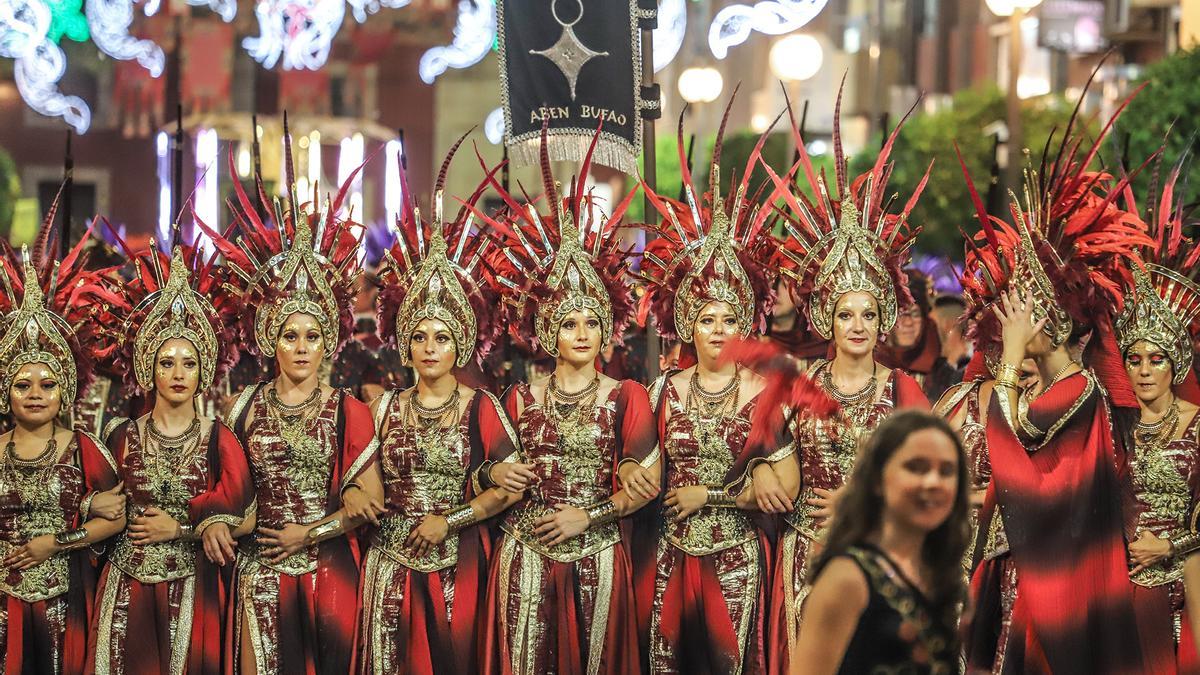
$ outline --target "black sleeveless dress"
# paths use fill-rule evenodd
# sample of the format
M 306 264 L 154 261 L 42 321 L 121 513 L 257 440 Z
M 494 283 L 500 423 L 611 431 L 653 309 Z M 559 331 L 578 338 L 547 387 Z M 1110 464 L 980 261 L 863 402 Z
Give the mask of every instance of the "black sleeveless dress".
M 959 658 L 960 647 L 956 630 L 957 614 L 953 609 L 937 614 L 923 594 L 907 579 L 896 565 L 877 547 L 865 543 L 852 546 L 841 557 L 848 557 L 863 571 L 869 586 L 869 600 L 846 651 L 839 673 L 859 675 L 878 674 L 947 675 L 961 673 Z

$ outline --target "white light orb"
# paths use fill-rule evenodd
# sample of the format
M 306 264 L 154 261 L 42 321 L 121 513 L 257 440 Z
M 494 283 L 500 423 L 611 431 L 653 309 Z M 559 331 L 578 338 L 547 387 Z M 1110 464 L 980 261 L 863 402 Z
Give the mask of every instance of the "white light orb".
M 1042 0 L 985 0 L 990 11 L 997 16 L 1004 17 L 1011 16 L 1017 10 L 1028 11 L 1041 4 Z
M 692 67 L 683 71 L 678 80 L 678 89 L 681 97 L 689 103 L 709 103 L 719 98 L 723 89 L 723 77 L 717 69 L 710 67 Z
M 796 82 L 810 79 L 818 73 L 823 61 L 823 50 L 818 40 L 810 35 L 802 34 L 791 34 L 775 42 L 769 51 L 769 65 L 775 76 L 783 81 Z

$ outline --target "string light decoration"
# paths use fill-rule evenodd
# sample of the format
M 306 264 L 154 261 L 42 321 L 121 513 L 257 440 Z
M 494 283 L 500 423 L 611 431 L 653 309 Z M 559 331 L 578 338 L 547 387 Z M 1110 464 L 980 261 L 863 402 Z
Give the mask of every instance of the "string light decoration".
M 747 41 L 753 32 L 776 36 L 796 31 L 809 23 L 824 9 L 829 0 L 763 0 L 752 5 L 738 4 L 726 6 L 717 13 L 709 28 L 709 47 L 718 60 L 726 58 L 729 49 Z
M 151 40 L 135 38 L 128 32 L 134 18 L 134 0 L 87 0 L 86 7 L 87 23 L 91 33 L 92 40 L 101 51 L 114 59 L 123 60 L 135 60 L 155 78 L 162 74 L 165 63 L 165 57 L 162 49 Z
M 57 86 L 66 71 L 66 58 L 61 48 L 49 36 L 52 16 L 49 6 L 38 0 L 6 0 L 0 3 L 0 57 L 14 59 L 14 76 L 19 93 L 33 110 L 48 117 L 60 117 L 79 134 L 85 133 L 90 126 L 91 110 L 81 97 L 64 95 Z
M 431 84 L 449 68 L 464 69 L 476 64 L 486 56 L 493 46 L 496 36 L 496 13 L 494 0 L 460 0 L 454 34 L 454 38 L 451 45 L 432 47 L 423 54 L 418 67 L 419 76 L 426 84 Z

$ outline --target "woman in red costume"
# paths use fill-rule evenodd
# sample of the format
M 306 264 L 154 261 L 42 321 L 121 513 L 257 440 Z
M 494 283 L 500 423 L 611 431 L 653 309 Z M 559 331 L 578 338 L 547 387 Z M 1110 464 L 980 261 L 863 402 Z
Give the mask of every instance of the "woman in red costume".
M 407 199 L 399 219 L 398 240 L 385 257 L 381 273 L 380 338 L 397 347 L 405 364 L 414 366 L 419 375 L 416 387 L 386 392 L 372 404 L 379 438 L 379 459 L 358 480 L 369 494 L 377 495 L 387 509 L 373 531 L 362 572 L 359 633 L 360 674 L 411 673 L 446 674 L 478 672 L 477 647 L 486 612 L 486 580 L 491 541 L 482 522 L 505 508 L 519 496 L 501 489 L 487 490 L 470 480 L 488 456 L 509 456 L 518 449 L 516 435 L 498 400 L 487 391 L 472 389 L 457 381 L 457 369 L 484 358 L 504 328 L 495 293 L 480 264 L 482 238 L 470 233 L 469 207 L 463 205 L 454 221 L 444 223 L 442 190 L 457 143 L 444 162 L 434 187 L 432 223 L 422 222 L 411 198 Z M 484 183 L 467 202 L 473 207 L 488 185 Z M 405 195 L 410 195 L 401 167 Z
M 213 256 L 205 262 L 196 249 L 177 247 L 169 260 L 154 247 L 135 260 L 136 281 L 124 287 L 129 303 L 121 308 L 125 315 L 122 366 L 155 401 L 152 411 L 136 420 L 118 420 L 109 439 L 129 501 L 128 529 L 116 539 L 100 581 L 89 643 L 88 673 L 222 673 L 229 575 L 219 568 L 228 564 L 231 572 L 235 549 L 231 529 L 240 525 L 253 497 L 253 486 L 245 455 L 233 432 L 221 422 L 199 416 L 197 396 L 204 394 L 236 358 L 237 351 L 220 345 L 233 345 L 239 297 Z
M 983 232 L 971 246 L 984 260 L 977 302 L 990 305 L 998 322 L 1002 344 L 987 419 L 987 446 L 993 471 L 982 514 L 989 549 L 995 549 L 1002 528 L 1009 553 L 986 556 L 971 581 L 976 612 L 965 650 L 972 671 L 1071 673 L 1173 672 L 1169 634 L 1139 629 L 1126 559 L 1125 526 L 1130 492 L 1125 423 L 1137 410 L 1137 399 L 1121 364 L 1112 325 L 1140 245 L 1150 245 L 1141 219 L 1112 202 L 1128 183 L 1088 169 L 1111 121 L 1086 153 L 1068 129 L 1060 151 L 1039 172 L 1027 171 L 1026 200 L 1010 204 L 1015 229 L 990 216 L 971 189 Z M 1036 362 L 1040 383 L 1022 392 L 1018 385 L 1021 361 L 1028 357 Z M 1068 338 L 1090 331 L 1083 369 L 1068 352 Z
M 801 159 L 783 179 L 767 169 L 787 207 L 784 214 L 791 236 L 779 250 L 780 269 L 795 285 L 795 294 L 807 298 L 807 314 L 814 329 L 834 345 L 834 358 L 815 362 L 807 373 L 841 407 L 838 415 L 828 420 L 804 419 L 792 428 L 792 438 L 767 454 L 765 465 L 754 468 L 753 497 L 767 513 L 784 513 L 784 525 L 777 547 L 768 624 L 772 672 L 787 672 L 789 655 L 796 646 L 803 602 L 810 589 L 809 570 L 838 494 L 849 477 L 860 440 L 894 410 L 911 407 L 929 409 L 920 384 L 906 373 L 880 365 L 876 353 L 882 335 L 895 326 L 900 305 L 911 304 L 903 268 L 917 232 L 908 226 L 907 218 L 924 188 L 923 180 L 899 213 L 888 213 L 885 198 L 890 153 L 901 126 L 895 128 L 870 171 L 849 182 L 840 143 L 834 146 L 839 200 L 831 199 L 823 178 L 816 175 L 794 123 L 792 128 Z M 813 199 L 794 186 L 793 173 L 802 169 Z
M 370 409 L 344 391 L 330 388 L 319 381 L 319 366 L 349 339 L 353 325 L 351 291 L 357 271 L 358 234 L 339 216 L 348 183 L 324 213 L 301 207 L 291 187 L 290 207 L 278 229 L 266 227 L 241 189 L 235 214 L 242 236 L 236 245 L 209 231 L 227 261 L 248 283 L 242 331 L 263 357 L 274 359 L 277 377 L 241 392 L 227 418 L 245 448 L 255 485 L 256 513 L 241 529 L 255 528 L 252 538 L 239 546 L 235 585 L 231 667 L 245 674 L 308 673 L 345 675 L 353 666 L 359 554 L 356 540 L 342 535 L 349 529 L 377 516 L 383 508 L 353 482 L 375 459 Z
M 0 294 L 0 306 L 5 312 L 0 333 L 0 413 L 11 413 L 14 428 L 0 437 L 6 449 L 0 464 L 0 560 L 4 570 L 0 585 L 0 667 L 4 672 L 79 675 L 84 669 L 88 625 L 94 608 L 95 563 L 87 551 L 125 527 L 123 513 L 112 520 L 88 516 L 95 495 L 113 489 L 118 483 L 115 465 L 107 449 L 96 437 L 63 425 L 99 354 L 99 327 L 113 323 L 103 306 L 115 300 L 107 280 L 85 270 L 80 256 L 82 242 L 58 265 L 45 245 L 55 215 L 52 207 L 31 261 L 25 248 L 17 261 L 5 244 L 6 257 L 0 260 L 4 293 Z
M 1197 414 L 1200 391 L 1192 370 L 1192 336 L 1200 332 L 1200 287 L 1195 280 L 1200 273 L 1200 248 L 1184 236 L 1183 206 L 1171 203 L 1180 169 L 1177 165 L 1162 186 L 1162 199 L 1147 216 L 1155 246 L 1144 246 L 1141 252 L 1146 268 L 1134 267 L 1133 294 L 1116 324 L 1117 341 L 1124 357 L 1126 370 L 1142 410 L 1133 434 L 1134 446 L 1130 462 L 1137 522 L 1128 550 L 1140 629 L 1173 636 L 1174 657 L 1177 673 L 1199 673 L 1200 667 L 1185 608 L 1183 575 L 1186 556 L 1200 547 L 1200 537 L 1192 532 L 1192 523 L 1200 503 L 1200 418 Z M 1138 211 L 1129 198 L 1130 211 Z
M 649 671 L 655 673 L 760 673 L 765 670 L 764 627 L 766 565 L 765 536 L 746 511 L 757 507 L 749 497 L 747 440 L 764 380 L 750 369 L 720 356 L 728 343 L 762 331 L 773 303 L 772 276 L 765 263 L 777 245 L 764 224 L 771 208 L 746 198 L 746 188 L 763 142 L 750 156 L 741 182 L 730 185 L 729 203 L 720 195 L 720 139 L 715 147 L 706 203 L 698 204 L 682 152 L 682 124 L 679 132 L 686 204 L 658 196 L 643 185 L 663 222 L 643 259 L 641 273 L 648 285 L 642 304 L 642 316 L 652 313 L 661 336 L 693 345 L 697 364 L 662 376 L 651 389 L 656 402 L 665 483 L 664 514 L 667 522 L 658 528 L 657 549 L 638 559 L 639 612 L 649 634 Z
M 584 161 L 568 199 L 561 200 L 550 169 L 543 135 L 542 174 L 549 215 L 517 202 L 489 178 L 507 202 L 507 218 L 488 222 L 501 235 L 503 256 L 496 266 L 515 306 L 514 332 L 557 359 L 548 379 L 512 387 L 505 396 L 505 408 L 516 422 L 521 451 L 494 455 L 478 474 L 482 486 L 498 485 L 525 497 L 503 517 L 503 534 L 492 562 L 488 586 L 488 621 L 482 672 L 493 673 L 634 673 L 639 669 L 631 566 L 618 521 L 647 503 L 657 492 L 654 424 L 646 389 L 635 381 L 616 381 L 596 371 L 596 359 L 603 346 L 622 332 L 633 314 L 632 292 L 622 279 L 623 255 L 616 249 L 621 218 L 633 194 L 602 219 L 599 205 L 583 192 L 591 161 Z

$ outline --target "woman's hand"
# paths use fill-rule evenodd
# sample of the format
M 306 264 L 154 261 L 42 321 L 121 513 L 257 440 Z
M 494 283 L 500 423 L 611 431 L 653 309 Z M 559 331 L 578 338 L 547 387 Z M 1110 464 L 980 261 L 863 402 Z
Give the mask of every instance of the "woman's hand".
M 1130 561 L 1134 566 L 1130 572 L 1132 576 L 1171 556 L 1171 545 L 1169 539 L 1164 539 L 1144 529 L 1137 539 L 1130 543 L 1128 549 Z
M 368 495 L 366 491 L 357 486 L 350 486 L 342 494 L 342 509 L 347 518 L 356 521 L 366 521 L 376 526 L 380 525 L 378 517 L 384 513 L 385 509 L 380 501 Z
M 209 561 L 215 564 L 222 566 L 234 560 L 237 543 L 233 537 L 227 524 L 223 522 L 216 522 L 207 526 L 201 534 L 203 548 Z
M 426 555 L 436 546 L 440 545 L 448 535 L 449 529 L 447 518 L 441 515 L 431 514 L 424 517 L 420 523 L 411 532 L 405 542 L 409 555 L 420 558 Z
M 60 551 L 60 546 L 56 543 L 54 534 L 48 534 L 35 537 L 11 552 L 3 561 L 4 567 L 14 567 L 19 570 L 28 569 L 45 561 Z
M 1033 318 L 1034 297 L 1031 291 L 1021 297 L 1012 289 L 1001 294 L 999 300 L 991 307 L 1001 326 L 1003 349 L 1003 361 L 1018 367 L 1024 357 L 1026 344 L 1047 325 L 1048 318 L 1044 318 L 1034 323 Z
M 664 503 L 673 522 L 681 522 L 705 506 L 708 500 L 707 485 L 694 485 L 669 490 Z
M 274 564 L 280 563 L 290 556 L 305 548 L 307 541 L 307 534 L 311 527 L 294 523 L 288 523 L 279 529 L 260 527 L 257 535 L 258 541 L 264 548 L 264 553 L 271 556 L 270 562 Z
M 809 514 L 812 518 L 823 521 L 834 517 L 837 500 L 841 493 L 843 488 L 832 491 L 822 488 L 813 488 L 813 492 L 815 496 L 807 499 L 806 503 L 817 508 Z
M 533 472 L 534 464 L 529 464 L 510 462 L 498 462 L 490 465 L 490 480 L 496 485 L 515 493 L 525 492 L 537 479 L 537 475 Z
M 129 538 L 133 544 L 139 546 L 170 541 L 175 539 L 179 536 L 180 528 L 178 521 L 161 509 L 154 507 L 149 507 L 138 516 L 132 519 L 127 528 Z
M 124 486 L 122 481 L 108 491 L 97 492 L 90 503 L 88 518 L 97 517 L 112 521 L 119 520 L 126 512 L 126 496 L 123 491 Z
M 544 515 L 536 520 L 534 532 L 545 546 L 553 546 L 566 541 L 584 532 L 590 524 L 590 520 L 586 512 L 582 509 L 564 504 L 556 504 L 554 512 Z
M 628 471 L 622 482 L 622 487 L 636 499 L 648 501 L 657 496 L 659 491 L 659 486 L 650 470 L 639 465 Z
M 778 514 L 793 511 L 793 504 L 777 475 L 768 463 L 764 462 L 754 468 L 752 473 L 753 489 L 756 502 L 760 511 L 769 514 Z

